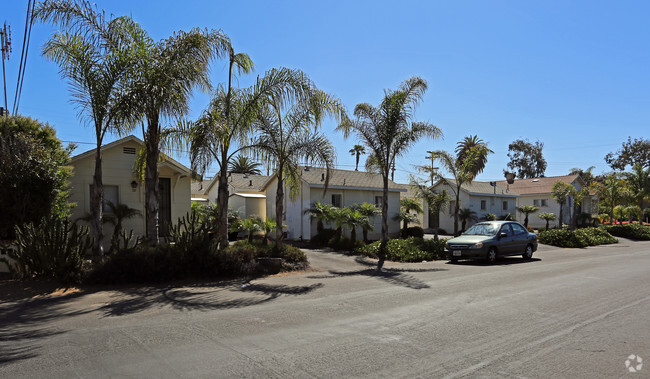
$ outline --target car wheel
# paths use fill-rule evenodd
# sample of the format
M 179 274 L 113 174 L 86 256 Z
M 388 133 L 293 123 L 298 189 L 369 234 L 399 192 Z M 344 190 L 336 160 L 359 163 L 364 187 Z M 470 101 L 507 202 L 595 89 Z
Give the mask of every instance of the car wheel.
M 491 247 L 488 252 L 486 257 L 487 261 L 489 264 L 493 264 L 496 263 L 497 259 L 497 251 L 495 247 Z
M 458 263 L 458 258 L 450 258 L 450 262 L 454 264 Z
M 530 244 L 526 246 L 526 250 L 525 251 L 522 255 L 523 259 L 528 260 L 532 259 L 533 251 L 532 244 L 531 246 Z

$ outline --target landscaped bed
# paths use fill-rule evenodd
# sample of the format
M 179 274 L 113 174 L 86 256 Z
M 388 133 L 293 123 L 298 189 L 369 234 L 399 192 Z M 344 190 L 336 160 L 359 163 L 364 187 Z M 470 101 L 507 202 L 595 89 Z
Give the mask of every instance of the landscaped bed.
M 545 244 L 559 247 L 574 248 L 581 248 L 583 247 L 617 243 L 617 239 L 605 230 L 597 227 L 589 227 L 573 230 L 573 231 L 567 228 L 544 230 L 539 233 L 538 238 L 539 242 Z

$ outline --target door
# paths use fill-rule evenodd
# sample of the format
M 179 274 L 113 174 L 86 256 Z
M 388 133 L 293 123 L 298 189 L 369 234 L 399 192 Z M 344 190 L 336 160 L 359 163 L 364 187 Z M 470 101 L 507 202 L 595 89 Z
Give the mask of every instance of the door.
M 514 234 L 513 248 L 515 253 L 523 253 L 528 243 L 529 235 L 527 230 L 521 225 L 512 223 L 514 224 L 511 224 Z
M 515 249 L 514 242 L 513 232 L 510 224 L 503 224 L 499 233 L 506 233 L 506 235 L 498 239 L 498 250 L 501 255 L 508 255 L 513 253 Z
M 171 178 L 159 178 L 159 237 L 165 237 L 169 236 L 169 230 L 171 223 Z

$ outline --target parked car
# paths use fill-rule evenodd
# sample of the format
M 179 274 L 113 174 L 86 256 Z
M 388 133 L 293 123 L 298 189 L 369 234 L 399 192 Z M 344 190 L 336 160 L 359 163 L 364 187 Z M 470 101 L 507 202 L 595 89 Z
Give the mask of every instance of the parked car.
M 495 263 L 498 258 L 504 256 L 522 255 L 523 258 L 529 260 L 538 247 L 537 235 L 529 232 L 520 223 L 511 221 L 488 221 L 475 224 L 459 236 L 448 240 L 446 243 L 446 250 L 449 255 L 449 259 L 453 262 L 463 259 L 483 259 L 490 263 Z

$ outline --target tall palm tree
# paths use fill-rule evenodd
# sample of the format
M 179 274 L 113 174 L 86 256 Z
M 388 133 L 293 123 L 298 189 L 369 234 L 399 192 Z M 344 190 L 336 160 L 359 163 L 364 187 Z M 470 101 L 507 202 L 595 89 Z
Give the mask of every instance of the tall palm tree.
M 274 100 L 281 103 L 304 98 L 311 89 L 311 83 L 301 71 L 283 68 L 268 70 L 262 77 L 258 77 L 254 85 L 245 89 L 241 89 L 220 85 L 214 93 L 210 103 L 196 122 L 184 122 L 179 127 L 178 139 L 189 140 L 192 169 L 203 174 L 215 161 L 219 165 L 217 206 L 219 217 L 216 236 L 218 245 L 224 248 L 228 243 L 227 235 L 228 183 L 228 164 L 234 156 L 249 147 L 251 137 L 254 132 L 254 123 L 262 106 Z M 234 69 L 241 73 L 250 71 L 253 63 L 244 53 L 231 55 L 231 76 Z
M 542 214 L 538 214 L 537 217 L 546 221 L 546 225 L 545 229 L 548 230 L 549 228 L 549 223 L 557 218 L 557 216 L 553 213 L 540 213 Z
M 365 154 L 365 148 L 363 145 L 355 144 L 353 148 L 349 150 L 349 153 L 351 153 L 351 155 L 356 156 L 356 162 L 355 171 L 358 171 L 358 166 L 360 158 L 360 155 Z
M 300 161 L 319 165 L 326 166 L 325 189 L 328 185 L 330 168 L 334 164 L 335 154 L 335 149 L 325 135 L 318 132 L 318 128 L 325 117 L 334 117 L 338 122 L 347 120 L 345 108 L 339 100 L 326 93 L 315 88 L 312 83 L 310 92 L 304 93 L 303 98 L 296 98 L 292 101 L 286 101 L 277 96 L 271 96 L 269 100 L 257 114 L 255 124 L 257 135 L 250 148 L 258 157 L 267 162 L 271 162 L 276 169 L 277 188 L 276 193 L 276 220 L 279 225 L 276 231 L 276 247 L 281 251 L 283 242 L 283 229 L 281 222 L 284 211 L 285 184 L 288 188 L 290 198 L 296 198 L 300 187 Z
M 412 179 L 411 185 L 414 189 L 417 197 L 422 198 L 427 203 L 429 212 L 435 214 L 439 214 L 451 200 L 451 197 L 447 191 L 443 190 L 438 193 L 432 190 L 432 188 L 424 185 Z M 434 229 L 434 240 L 438 242 L 439 238 L 438 234 L 439 228 L 438 224 Z
M 397 91 L 386 90 L 384 97 L 378 108 L 366 103 L 357 104 L 354 111 L 355 121 L 340 124 L 338 129 L 342 131 L 346 138 L 353 132 L 371 152 L 366 164 L 367 169 L 372 164 L 378 168 L 383 180 L 382 219 L 382 240 L 377 269 L 381 270 L 385 260 L 388 237 L 388 189 L 390 170 L 394 166 L 396 159 L 406 153 L 413 145 L 424 137 L 437 138 L 442 136 L 441 129 L 427 122 L 420 122 L 414 121 L 416 107 L 421 101 L 427 88 L 426 81 L 418 77 L 412 77 L 401 84 Z
M 454 234 L 456 237 L 459 233 L 458 225 L 460 208 L 460 193 L 462 185 L 471 183 L 478 174 L 483 170 L 484 166 L 483 162 L 487 161 L 487 156 L 492 152 L 485 143 L 481 142 L 466 149 L 457 150 L 457 155 L 455 156 L 445 151 L 436 151 L 432 152 L 434 157 L 453 177 L 455 183 L 449 183 L 455 195 L 454 224 Z
M 103 211 L 102 207 L 104 196 L 102 174 L 101 148 L 105 134 L 115 132 L 120 134 L 122 126 L 132 121 L 124 118 L 130 115 L 121 108 L 125 105 L 119 101 L 129 80 L 128 74 L 133 70 L 136 59 L 133 38 L 138 32 L 137 24 L 127 17 L 107 18 L 105 12 L 99 12 L 89 1 L 58 0 L 46 0 L 37 4 L 34 13 L 34 19 L 59 25 L 63 29 L 55 34 L 44 45 L 43 54 L 59 65 L 61 75 L 69 81 L 73 98 L 79 109 L 79 116 L 93 125 L 95 134 L 95 164 L 92 188 L 91 224 L 94 237 L 93 251 L 96 256 L 103 257 Z
M 525 205 L 517 208 L 518 211 L 525 214 L 524 225 L 524 227 L 528 228 L 529 215 L 536 212 L 540 210 L 540 208 L 534 205 Z
M 477 148 L 484 148 L 487 154 L 483 154 L 478 157 L 478 159 L 472 159 L 475 166 L 471 169 L 478 174 L 478 173 L 482 172 L 485 167 L 487 162 L 487 158 L 488 154 L 492 154 L 494 152 L 487 147 L 487 143 L 485 142 L 476 135 L 472 136 L 467 136 L 461 141 L 457 143 L 455 151 L 456 155 L 456 159 L 462 163 L 463 162 L 470 157 L 470 152 Z
M 232 173 L 246 174 L 257 175 L 261 175 L 261 171 L 259 168 L 261 165 L 250 158 L 240 154 L 235 157 L 230 163 L 229 172 Z
M 363 239 L 364 243 L 368 243 L 368 231 L 372 231 L 374 229 L 373 224 L 371 220 L 376 216 L 381 215 L 381 209 L 374 205 L 366 202 L 360 204 L 355 204 L 352 208 L 356 210 L 366 217 L 367 222 L 365 221 L 361 224 L 362 230 Z
M 464 231 L 466 230 L 466 226 L 468 221 L 477 221 L 478 219 L 475 211 L 472 210 L 468 208 L 464 208 L 460 210 L 459 214 L 459 218 L 461 221 L 461 230 Z
M 205 91 L 211 89 L 208 72 L 210 62 L 213 58 L 226 56 L 231 50 L 229 38 L 220 31 L 212 31 L 193 29 L 188 32 L 180 31 L 165 39 L 156 42 L 143 29 L 136 37 L 139 58 L 137 67 L 133 72 L 125 102 L 140 119 L 146 122 L 146 129 L 143 124 L 145 160 L 145 201 L 146 235 L 149 244 L 157 244 L 159 233 L 159 180 L 158 163 L 160 159 L 160 151 L 164 146 L 162 123 L 166 120 L 181 118 L 189 112 L 189 100 L 195 87 Z

